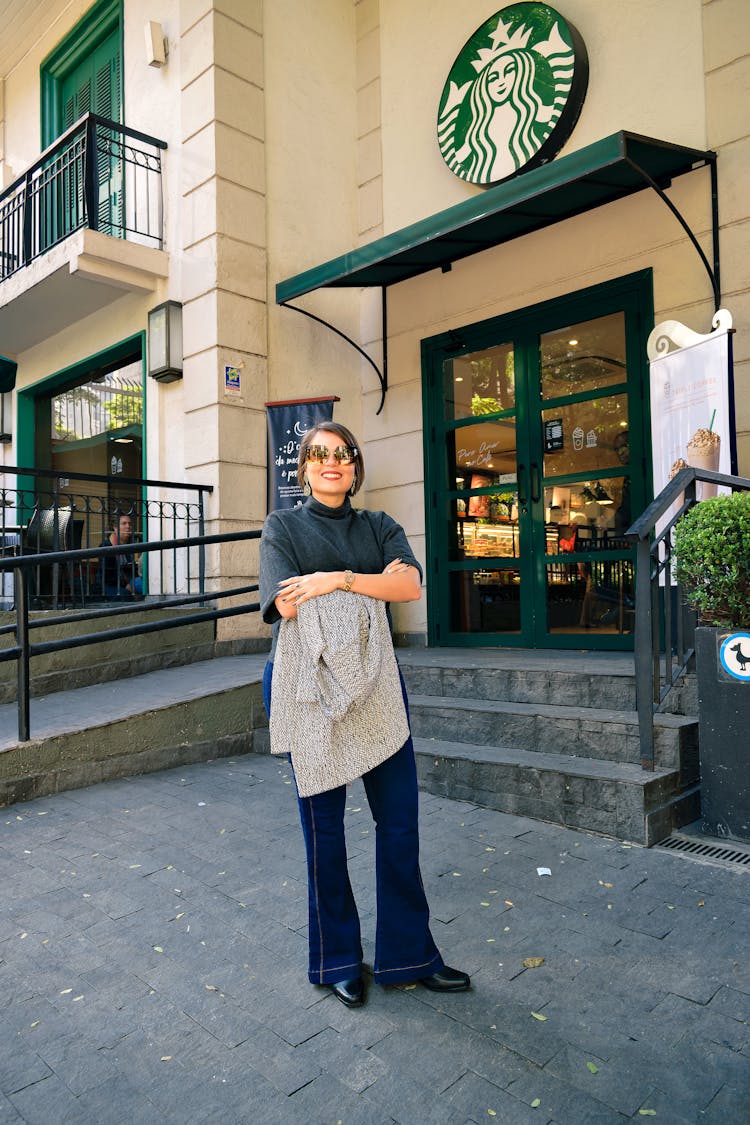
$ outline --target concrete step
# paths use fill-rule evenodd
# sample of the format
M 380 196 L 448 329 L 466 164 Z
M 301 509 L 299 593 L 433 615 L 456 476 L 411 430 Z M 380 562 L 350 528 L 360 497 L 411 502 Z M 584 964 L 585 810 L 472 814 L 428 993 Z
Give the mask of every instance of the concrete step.
M 249 655 L 219 658 L 180 667 L 159 670 L 123 681 L 95 684 L 31 700 L 31 741 L 19 744 L 17 734 L 17 709 L 14 703 L 0 706 L 0 806 L 108 780 L 254 750 L 254 734 L 267 725 L 261 694 L 261 681 L 266 655 Z
M 555 753 L 532 752 L 518 748 L 479 745 L 435 739 L 414 738 L 420 787 L 437 795 L 460 799 L 498 810 L 601 833 L 648 846 L 659 841 L 676 828 L 700 816 L 699 787 L 683 784 L 678 771 L 659 769 L 649 772 L 633 765 L 577 758 Z
M 600 653 L 550 650 L 490 649 L 400 649 L 396 652 L 409 693 L 425 695 L 598 708 L 633 711 L 636 705 L 634 656 L 628 653 Z M 665 710 L 669 713 L 697 715 L 697 688 L 694 674 L 688 674 L 667 698 Z
M 637 712 L 529 703 L 419 695 L 411 695 L 409 700 L 412 729 L 416 737 L 448 739 L 458 744 L 465 743 L 487 746 L 512 746 L 534 753 L 542 752 L 640 766 L 641 761 Z M 698 777 L 698 720 L 685 716 L 665 714 L 655 716 L 655 764 L 660 768 L 680 771 L 683 783 L 693 783 Z
M 257 652 L 268 647 L 268 641 L 261 638 L 216 642 L 214 622 L 202 622 L 128 638 L 109 641 L 106 637 L 107 630 L 163 619 L 178 619 L 195 612 L 197 607 L 164 607 L 154 611 L 137 610 L 131 614 L 107 616 L 89 621 L 70 620 L 57 625 L 44 625 L 45 619 L 59 615 L 48 612 L 35 612 L 30 615 L 31 622 L 41 623 L 30 631 L 32 645 L 102 631 L 104 638 L 90 645 L 34 656 L 30 663 L 31 676 L 30 691 L 32 696 L 40 696 L 100 683 L 122 680 L 149 672 L 209 660 L 215 657 Z M 15 700 L 17 691 L 17 672 L 15 659 L 0 663 L 0 705 Z M 15 646 L 15 633 L 0 634 L 0 651 Z M 15 614 L 0 612 L 0 626 L 15 624 Z

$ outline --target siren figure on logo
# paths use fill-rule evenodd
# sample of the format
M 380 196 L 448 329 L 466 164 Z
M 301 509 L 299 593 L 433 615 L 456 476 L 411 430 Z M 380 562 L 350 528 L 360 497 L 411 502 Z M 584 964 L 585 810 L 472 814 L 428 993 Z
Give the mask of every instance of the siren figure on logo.
M 556 22 L 546 40 L 530 43 L 534 28 L 522 25 L 513 30 L 499 16 L 495 30 L 489 37 L 490 46 L 477 48 L 471 65 L 477 73 L 476 77 L 460 84 L 451 77 L 446 87 L 438 121 L 438 139 L 444 159 L 454 173 L 472 183 L 490 184 L 506 178 L 528 163 L 551 133 L 560 116 L 571 87 L 574 65 L 574 50 L 562 37 Z

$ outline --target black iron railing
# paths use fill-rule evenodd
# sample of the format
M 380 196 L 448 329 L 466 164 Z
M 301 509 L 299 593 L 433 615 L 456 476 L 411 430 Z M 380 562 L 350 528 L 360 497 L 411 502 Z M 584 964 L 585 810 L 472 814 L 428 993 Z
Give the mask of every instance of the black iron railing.
M 83 226 L 116 237 L 160 248 L 163 244 L 163 200 L 160 156 L 167 143 L 91 113 L 85 115 L 44 151 L 28 170 L 0 194 L 0 280 L 7 278 Z
M 694 655 L 695 614 L 686 603 L 682 586 L 675 581 L 673 565 L 673 530 L 676 523 L 696 503 L 697 483 L 706 483 L 715 493 L 715 486 L 723 486 L 733 491 L 750 491 L 750 480 L 689 467 L 680 471 L 628 530 L 627 537 L 636 542 L 635 650 L 636 696 L 639 725 L 641 763 L 644 770 L 654 770 L 654 714 L 662 708 L 669 693 L 691 665 Z
M 205 606 L 225 598 L 242 596 L 257 591 L 257 585 L 244 585 L 219 591 L 139 603 L 132 599 L 114 610 L 118 614 L 126 615 L 147 610 L 151 612 L 197 603 L 200 608 L 194 613 L 166 617 L 153 621 L 140 620 L 134 624 L 36 643 L 31 642 L 32 630 L 62 623 L 111 618 L 113 609 L 101 607 L 59 617 L 29 618 L 33 573 L 38 564 L 35 555 L 23 555 L 12 558 L 0 558 L 0 576 L 12 570 L 15 590 L 15 622 L 0 628 L 0 635 L 15 633 L 16 645 L 0 651 L 0 661 L 17 660 L 18 741 L 28 741 L 30 736 L 30 660 L 34 656 L 181 627 L 201 622 L 213 621 L 259 611 L 259 603 L 255 602 L 219 608 L 215 605 Z M 103 560 L 121 555 L 132 559 L 138 554 L 150 555 L 176 550 L 205 550 L 206 546 L 248 541 L 260 538 L 260 530 L 216 535 L 186 537 L 176 542 L 172 539 L 100 548 L 98 553 Z M 50 564 L 61 569 L 74 568 L 87 560 L 87 550 L 50 551 Z
M 93 603 L 125 599 L 130 596 L 162 598 L 204 593 L 206 565 L 205 546 L 194 539 L 205 533 L 205 502 L 213 487 L 206 485 L 80 473 L 63 473 L 47 469 L 0 466 L 0 556 L 32 555 L 36 558 L 29 595 L 35 609 L 84 608 Z M 16 597 L 11 569 L 5 567 L 0 574 L 0 606 L 10 607 Z M 127 532 L 139 546 L 134 552 L 100 550 L 122 540 Z M 147 540 L 169 543 L 154 559 L 143 548 Z M 54 556 L 58 551 L 84 551 L 81 557 L 66 556 L 64 562 Z

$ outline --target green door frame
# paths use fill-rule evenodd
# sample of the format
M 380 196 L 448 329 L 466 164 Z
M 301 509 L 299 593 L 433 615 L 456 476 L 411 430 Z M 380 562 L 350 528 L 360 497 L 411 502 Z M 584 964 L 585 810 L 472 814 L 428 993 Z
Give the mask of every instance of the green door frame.
M 443 509 L 448 487 L 445 441 L 446 433 L 460 427 L 444 418 L 442 369 L 444 360 L 513 341 L 519 371 L 523 368 L 533 377 L 531 399 L 518 395 L 515 408 L 519 433 L 527 439 L 526 463 L 542 464 L 542 428 L 529 426 L 526 411 L 539 409 L 539 336 L 571 324 L 621 311 L 625 312 L 627 382 L 634 517 L 652 496 L 652 470 L 650 452 L 650 414 L 646 341 L 654 322 L 652 269 L 647 269 L 514 312 L 453 330 L 422 340 L 422 370 L 425 468 L 425 495 L 428 599 L 428 645 L 480 646 L 495 645 L 527 646 L 534 641 L 529 634 L 465 634 L 449 631 L 447 616 L 449 610 L 448 561 L 448 528 Z M 578 634 L 546 634 L 544 647 L 607 649 L 633 649 L 632 636 L 588 635 Z M 544 528 L 536 529 L 535 551 L 520 560 L 521 584 L 536 582 L 541 589 L 544 567 Z M 617 387 L 608 387 L 604 393 L 616 393 Z M 491 420 L 503 414 L 487 416 Z
M 35 426 L 36 401 L 66 387 L 71 387 L 84 381 L 88 375 L 104 367 L 116 364 L 140 351 L 143 376 L 143 419 L 141 476 L 146 478 L 146 332 L 141 331 L 99 352 L 85 358 L 29 386 L 17 389 L 17 414 L 16 418 L 17 434 L 17 459 L 19 466 L 36 468 Z M 25 485 L 19 482 L 19 488 L 30 487 L 33 478 L 25 478 Z

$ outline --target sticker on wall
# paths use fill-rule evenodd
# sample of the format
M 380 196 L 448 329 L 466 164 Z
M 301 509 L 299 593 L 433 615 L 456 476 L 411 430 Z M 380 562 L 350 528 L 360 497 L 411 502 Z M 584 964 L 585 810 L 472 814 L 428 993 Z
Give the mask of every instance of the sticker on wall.
M 224 365 L 225 391 L 226 394 L 237 395 L 241 395 L 242 391 L 241 386 L 241 375 L 240 368 L 235 366 Z
M 437 129 L 439 147 L 447 166 L 459 177 L 479 186 L 491 185 L 551 160 L 569 137 L 580 114 L 588 85 L 588 56 L 581 35 L 554 8 L 542 3 L 523 2 L 510 5 L 489 18 L 467 41 L 452 66 L 440 100 Z
M 733 679 L 745 682 L 750 682 L 750 634 L 743 632 L 737 632 L 726 636 L 721 642 L 719 652 L 720 667 Z

